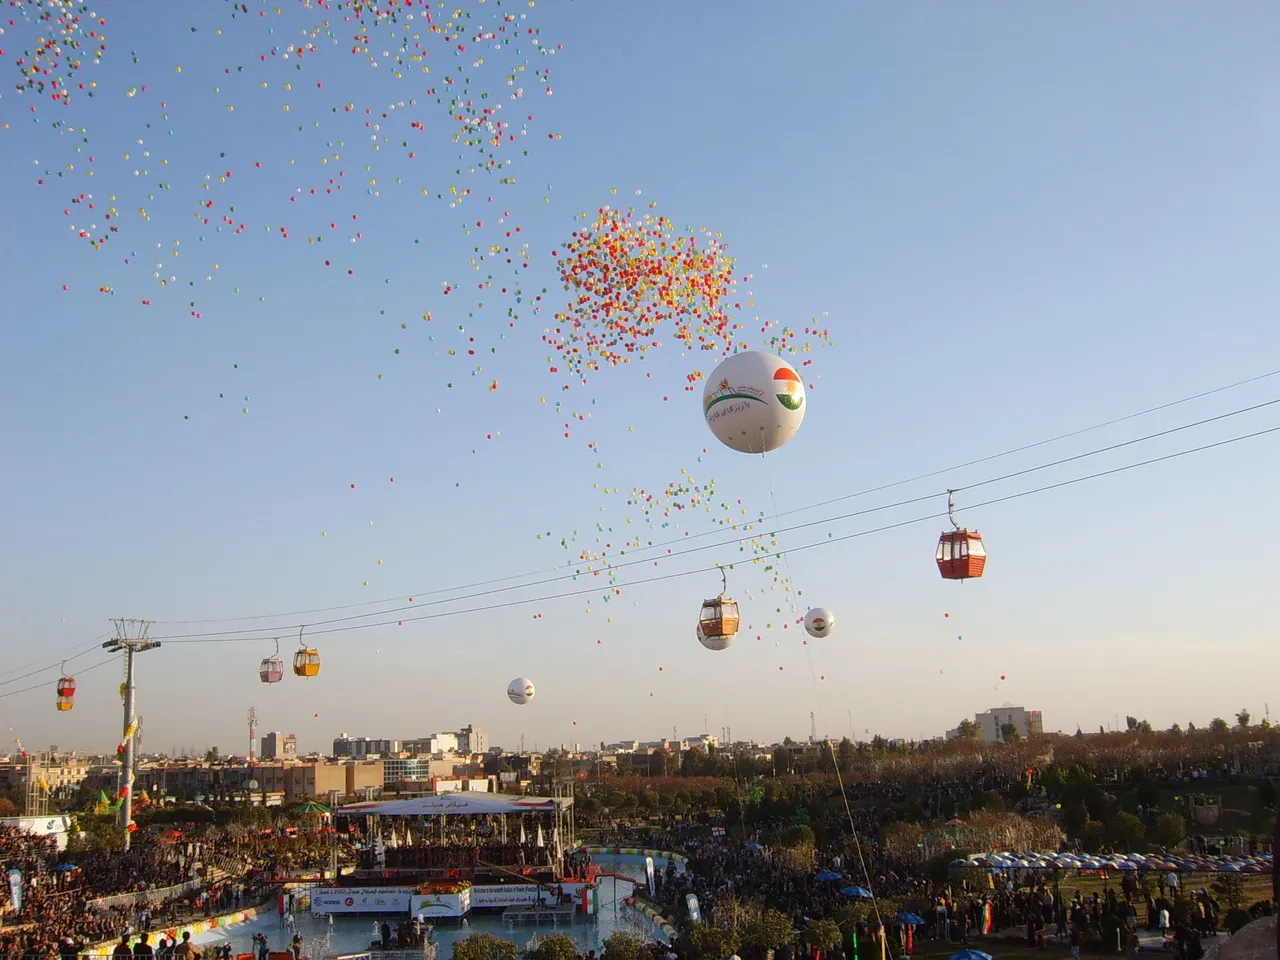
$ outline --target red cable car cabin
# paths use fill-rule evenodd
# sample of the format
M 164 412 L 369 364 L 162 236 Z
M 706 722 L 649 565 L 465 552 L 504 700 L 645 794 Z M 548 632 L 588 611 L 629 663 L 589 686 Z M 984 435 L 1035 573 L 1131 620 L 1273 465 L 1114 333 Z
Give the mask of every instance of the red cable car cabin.
M 985 566 L 986 551 L 980 534 L 960 527 L 954 516 L 954 490 L 948 490 L 948 517 L 955 529 L 941 533 L 936 553 L 936 559 L 941 576 L 949 580 L 962 580 L 982 577 Z
M 942 533 L 938 543 L 936 555 L 937 564 L 942 577 L 949 580 L 962 580 L 982 577 L 986 561 L 986 554 L 981 535 L 976 531 L 959 529 Z
M 58 681 L 56 687 L 57 694 L 56 707 L 58 711 L 63 712 L 73 710 L 76 685 L 74 678 L 67 676 L 63 676 Z

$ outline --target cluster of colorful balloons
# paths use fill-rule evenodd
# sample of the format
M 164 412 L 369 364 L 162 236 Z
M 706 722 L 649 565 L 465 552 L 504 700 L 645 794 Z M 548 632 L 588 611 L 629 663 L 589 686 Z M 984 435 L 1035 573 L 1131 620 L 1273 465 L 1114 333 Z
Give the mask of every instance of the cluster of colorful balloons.
M 77 80 L 77 74 L 87 63 L 97 63 L 106 53 L 105 20 L 84 4 L 76 4 L 63 0 L 10 0 L 10 26 L 16 26 L 19 21 L 35 26 L 38 35 L 15 61 L 22 79 L 15 85 L 18 93 L 31 92 L 40 95 L 47 93 L 53 101 L 65 105 L 71 102 L 75 90 L 92 97 L 96 83 Z
M 705 231 L 677 230 L 669 217 L 601 206 L 591 224 L 574 232 L 562 251 L 553 251 L 564 288 L 573 296 L 563 312 L 556 314 L 557 326 L 542 337 L 560 356 L 551 359 L 550 373 L 565 373 L 586 384 L 588 371 L 626 363 L 660 345 L 661 326 L 669 324 L 672 336 L 689 349 L 716 351 L 725 355 L 732 347 L 734 326 L 727 311 L 742 305 L 733 301 L 736 286 L 735 265 L 720 238 Z

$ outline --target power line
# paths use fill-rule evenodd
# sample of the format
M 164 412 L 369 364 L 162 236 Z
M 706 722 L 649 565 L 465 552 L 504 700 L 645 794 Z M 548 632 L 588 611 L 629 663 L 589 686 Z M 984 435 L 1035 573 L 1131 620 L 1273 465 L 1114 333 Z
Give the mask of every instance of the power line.
M 1170 401 L 1135 412 L 958 464 L 789 510 L 774 516 L 788 516 L 851 499 L 858 498 L 1007 457 L 1165 410 L 1280 375 L 1280 368 L 1271 371 Z M 399 600 L 398 596 L 332 606 L 261 615 L 155 622 L 173 626 L 181 626 L 293 618 L 395 602 Z M 415 591 L 412 595 L 425 597 L 505 583 L 559 571 L 559 566 L 431 590 Z M 662 541 L 637 549 L 657 549 L 675 543 L 685 543 L 723 531 L 705 531 L 690 536 Z
M 655 562 L 651 556 L 603 564 L 596 570 L 578 570 L 511 586 L 496 586 L 475 592 L 430 600 L 424 603 L 405 604 L 372 612 L 325 619 L 306 625 L 311 629 L 444 604 L 453 603 L 566 581 L 587 574 L 598 575 L 604 571 L 615 572 L 632 566 Z M 670 559 L 704 551 L 738 545 L 766 536 L 773 536 L 842 521 L 928 501 L 946 495 L 946 490 L 838 515 L 766 530 L 762 521 L 753 521 L 743 525 L 744 529 L 761 531 L 745 536 L 666 553 L 661 559 Z M 1280 397 L 1207 418 L 1050 462 L 956 488 L 960 490 L 976 489 L 1174 434 L 1183 431 L 1279 404 Z M 239 629 L 168 635 L 156 639 L 180 640 L 253 634 L 282 629 L 279 625 L 264 625 Z M 644 553 L 652 547 L 639 547 L 636 552 Z M 716 530 L 707 533 L 718 534 L 726 531 Z M 737 530 L 740 526 L 735 525 L 729 530 Z
M 973 508 L 995 505 L 1101 478 L 1275 433 L 1280 431 L 1278 425 L 1269 428 L 1094 473 L 1057 482 L 973 504 Z M 548 602 L 596 593 L 601 588 L 594 588 L 484 605 L 460 610 L 444 611 L 366 624 L 350 624 L 309 631 L 311 636 L 332 634 L 485 612 L 536 603 Z M 775 558 L 832 544 L 847 541 L 947 517 L 946 511 L 895 522 L 770 553 Z M 273 639 L 265 636 L 245 637 L 225 634 L 169 639 L 171 643 L 206 643 L 251 642 Z M 653 576 L 625 584 L 631 587 L 673 580 L 713 572 L 720 569 L 720 565 Z

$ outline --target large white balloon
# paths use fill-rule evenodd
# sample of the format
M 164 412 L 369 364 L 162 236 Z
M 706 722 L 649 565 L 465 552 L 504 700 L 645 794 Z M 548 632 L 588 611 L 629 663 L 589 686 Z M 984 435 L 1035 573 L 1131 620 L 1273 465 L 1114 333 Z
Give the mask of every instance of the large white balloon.
M 528 678 L 515 678 L 508 684 L 507 695 L 512 702 L 518 705 L 525 705 L 534 698 L 535 692 L 534 686 Z
M 722 443 L 736 451 L 746 453 L 763 453 L 779 448 L 790 440 L 799 429 L 805 414 L 805 389 L 799 375 L 786 361 L 775 355 L 758 351 L 747 351 L 732 355 L 721 362 L 707 381 L 703 395 L 704 415 L 711 430 Z
M 835 625 L 835 618 L 826 608 L 816 607 L 809 610 L 804 617 L 804 629 L 811 637 L 820 638 L 828 636 L 832 633 Z
M 701 624 L 696 627 L 696 634 L 699 641 L 706 649 L 718 652 L 725 650 L 733 643 L 736 638 L 736 634 L 732 635 L 711 637 L 706 634 Z

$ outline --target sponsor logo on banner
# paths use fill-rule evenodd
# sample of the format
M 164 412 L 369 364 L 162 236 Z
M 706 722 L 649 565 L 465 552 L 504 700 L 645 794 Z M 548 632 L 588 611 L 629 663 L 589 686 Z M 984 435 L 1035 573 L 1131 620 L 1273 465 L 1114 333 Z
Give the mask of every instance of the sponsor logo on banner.
M 405 912 L 409 910 L 413 889 L 408 887 L 374 887 L 370 888 L 317 888 L 311 894 L 311 912 L 316 914 L 343 913 L 388 913 Z
M 20 870 L 16 868 L 11 868 L 8 872 L 7 876 L 11 902 L 15 913 L 21 915 L 23 904 L 22 875 Z

